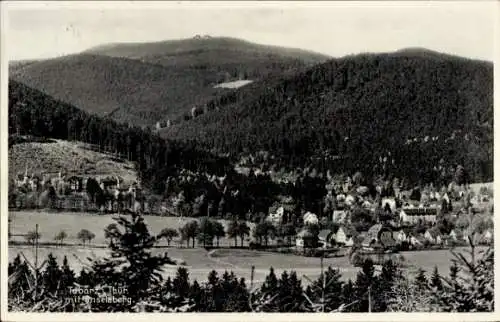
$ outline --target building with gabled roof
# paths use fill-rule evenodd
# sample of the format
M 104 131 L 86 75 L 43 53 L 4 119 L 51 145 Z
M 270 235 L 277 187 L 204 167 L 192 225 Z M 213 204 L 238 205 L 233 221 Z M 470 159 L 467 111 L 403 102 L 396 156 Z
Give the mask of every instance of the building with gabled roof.
M 437 208 L 426 207 L 418 208 L 414 208 L 404 207 L 400 212 L 400 221 L 406 223 L 415 224 L 421 221 L 431 223 L 436 223 L 437 219 L 437 215 L 438 213 Z
M 382 248 L 393 247 L 396 243 L 392 233 L 392 229 L 387 226 L 380 224 L 375 224 L 368 230 L 362 243 L 362 246 L 368 248 Z
M 312 248 L 317 246 L 318 238 L 318 237 L 313 234 L 313 233 L 306 229 L 302 229 L 296 236 L 296 247 L 301 248 Z

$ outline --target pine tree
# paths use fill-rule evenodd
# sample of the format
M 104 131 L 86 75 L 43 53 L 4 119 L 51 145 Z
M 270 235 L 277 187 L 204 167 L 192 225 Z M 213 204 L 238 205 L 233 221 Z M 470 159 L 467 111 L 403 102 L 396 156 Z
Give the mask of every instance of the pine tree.
M 245 310 L 245 303 L 241 302 L 246 300 L 248 306 L 248 297 L 243 293 L 245 293 L 243 288 L 242 290 L 242 286 L 232 271 L 229 275 L 226 271 L 222 278 L 221 284 L 222 294 L 223 299 L 224 297 L 223 306 L 223 311 L 228 312 L 241 312 Z M 244 285 L 244 279 L 243 282 L 243 287 Z
M 176 275 L 172 282 L 172 288 L 174 293 L 178 296 L 182 298 L 186 298 L 189 294 L 189 290 L 190 286 L 189 281 L 189 274 L 186 268 L 182 267 L 178 267 Z
M 20 254 L 16 254 L 18 255 L 14 258 L 13 262 L 10 262 L 8 265 L 8 275 L 9 275 L 13 274 L 16 270 L 21 264 L 21 261 Z
M 494 303 L 494 279 L 493 260 L 494 256 L 493 249 L 489 249 L 485 251 L 480 259 L 476 261 L 475 247 L 470 239 L 469 242 L 471 246 L 470 259 L 466 258 L 463 254 L 453 252 L 455 259 L 450 269 L 449 277 L 444 279 L 443 287 L 445 296 L 441 297 L 439 302 L 444 311 L 459 312 L 488 312 L 493 311 Z M 457 275 L 461 272 L 460 279 Z
M 382 271 L 380 275 L 376 280 L 376 284 L 373 289 L 373 293 L 378 295 L 374 297 L 374 311 L 383 312 L 387 310 L 388 305 L 391 300 L 392 291 L 391 291 L 397 278 L 400 278 L 401 274 L 398 268 L 393 262 L 392 260 L 388 260 L 383 263 L 382 267 Z
M 277 292 L 278 288 L 278 280 L 275 274 L 273 267 L 271 267 L 269 273 L 266 277 L 264 282 L 261 288 L 261 292 L 264 293 L 273 294 L 273 295 Z
M 313 281 L 312 285 L 308 286 L 309 291 L 306 290 L 306 294 L 309 296 L 310 300 L 314 303 L 320 303 L 323 296 L 323 294 L 325 299 L 324 306 L 325 304 L 324 311 L 326 312 L 330 312 L 338 309 L 343 302 L 342 296 L 343 284 L 341 280 L 341 275 L 338 269 L 332 269 L 330 266 L 327 271 L 324 273 L 325 287 L 323 290 L 323 275 L 320 275 L 317 280 Z
M 434 269 L 430 282 L 430 287 L 435 290 L 440 291 L 443 289 L 442 279 L 439 273 L 437 265 L 436 267 L 435 265 Z
M 443 197 L 441 207 L 441 212 L 442 214 L 446 214 L 449 213 L 450 209 L 449 210 L 448 202 Z
M 180 272 L 178 271 L 176 275 L 176 280 L 175 277 L 173 282 L 169 275 L 169 277 L 163 283 L 160 287 L 156 288 L 156 292 L 150 296 L 150 299 L 158 299 L 164 309 L 175 312 L 183 308 L 187 305 L 187 309 L 191 310 L 190 306 L 194 304 L 189 297 L 189 291 L 190 286 L 187 279 L 187 270 L 185 273 L 185 268 L 181 267 L 182 271 Z M 179 294 L 176 289 L 181 284 L 186 285 L 187 295 L 183 293 Z M 185 282 L 180 282 L 181 279 Z
M 92 278 L 92 274 L 88 272 L 84 269 L 82 268 L 79 274 L 76 279 L 76 283 L 77 283 L 80 285 L 87 286 L 91 287 L 94 286 L 94 281 Z
M 289 274 L 285 269 L 281 275 L 280 279 L 278 281 L 278 296 L 274 302 L 277 307 L 276 308 L 278 312 L 293 312 L 290 309 L 293 304 L 293 298 L 291 298 L 291 292 L 292 286 L 290 285 Z M 274 308 L 273 311 L 274 313 Z
M 356 301 L 355 286 L 351 279 L 349 279 L 348 282 L 343 285 L 342 292 L 342 299 L 345 309 L 343 309 L 343 311 L 350 312 L 352 312 L 355 307 Z
M 368 312 L 369 300 L 368 302 L 369 291 L 372 287 L 375 280 L 375 270 L 373 262 L 371 259 L 366 259 L 363 264 L 361 272 L 358 273 L 355 284 L 354 291 L 356 298 L 359 302 L 353 306 L 353 310 L 357 312 Z M 373 293 L 372 296 L 373 299 Z
M 419 268 L 417 272 L 417 274 L 415 278 L 415 282 L 417 289 L 418 290 L 423 291 L 428 289 L 428 281 L 426 275 L 426 271 L 421 268 Z
M 34 274 L 25 261 L 22 261 L 18 255 L 14 261 L 13 265 L 11 267 L 11 272 L 9 276 L 13 275 L 13 281 L 9 283 L 8 294 L 9 292 L 9 298 L 18 298 L 22 299 L 29 298 L 31 295 L 32 286 L 34 281 Z
M 203 291 L 198 282 L 195 280 L 191 286 L 190 289 L 189 293 L 189 297 L 193 300 L 194 304 L 194 308 L 193 306 L 194 311 L 199 312 L 203 312 L 205 308 L 204 302 L 204 296 Z
M 60 287 L 62 272 L 59 267 L 57 263 L 56 259 L 51 252 L 48 256 L 47 265 L 42 275 L 43 277 L 43 286 L 46 292 L 48 292 L 51 294 L 56 294 Z
M 237 290 L 237 294 L 234 301 L 237 303 L 237 311 L 235 312 L 248 312 L 250 311 L 249 302 L 249 291 L 248 289 L 244 278 L 240 278 L 236 288 Z
M 167 280 L 165 280 L 164 284 L 163 288 L 164 286 L 164 291 L 168 293 L 172 292 L 173 290 L 173 284 L 172 280 L 170 276 L 168 276 Z
M 285 312 L 304 312 L 305 308 L 305 302 L 304 291 L 302 286 L 301 281 L 298 277 L 295 271 L 292 271 L 289 276 L 288 283 L 288 291 L 282 295 L 286 295 L 290 296 L 291 301 L 279 308 Z M 281 288 L 283 292 L 287 288 Z
M 208 276 L 208 280 L 205 286 L 206 306 L 207 312 L 221 312 L 223 307 L 224 300 L 224 296 L 223 291 L 221 286 L 221 282 L 216 271 L 212 270 Z
M 148 300 L 152 294 L 156 294 L 160 288 L 163 281 L 161 270 L 164 264 L 173 264 L 173 261 L 165 254 L 158 256 L 152 255 L 150 250 L 156 242 L 156 236 L 151 235 L 142 217 L 132 213 L 130 220 L 123 216 L 115 219 L 120 229 L 114 229 L 109 231 L 109 235 L 115 242 L 110 244 L 111 254 L 111 258 L 100 259 L 92 262 L 92 278 L 95 284 L 110 287 L 123 287 L 126 291 L 124 295 L 131 299 L 130 305 L 126 302 L 119 304 L 111 304 L 105 303 L 96 307 L 99 311 L 115 309 L 119 306 L 122 311 L 148 310 L 149 304 Z
M 63 264 L 61 268 L 61 278 L 60 289 L 63 290 L 67 290 L 68 288 L 73 286 L 75 282 L 75 275 L 73 271 L 69 266 L 67 257 L 65 256 L 64 255 Z

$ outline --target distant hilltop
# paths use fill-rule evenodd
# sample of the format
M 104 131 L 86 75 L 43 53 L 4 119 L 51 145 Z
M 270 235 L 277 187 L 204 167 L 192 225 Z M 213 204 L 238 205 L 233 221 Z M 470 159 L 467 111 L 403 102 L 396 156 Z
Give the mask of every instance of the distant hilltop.
M 51 59 L 29 62 L 11 63 L 9 67 L 9 77 L 41 91 L 55 98 L 100 116 L 108 116 L 120 122 L 125 122 L 140 126 L 150 126 L 162 121 L 180 118 L 194 106 L 203 106 L 217 95 L 229 89 L 220 86 L 215 88 L 218 84 L 236 81 L 241 78 L 258 81 L 273 75 L 280 75 L 323 62 L 332 57 L 304 50 L 258 44 L 239 39 L 226 37 L 213 37 L 209 35 L 196 35 L 191 38 L 143 43 L 118 43 L 101 45 L 77 54 Z
M 209 35 L 198 35 L 198 34 L 194 36 L 193 39 L 210 39 L 213 37 Z

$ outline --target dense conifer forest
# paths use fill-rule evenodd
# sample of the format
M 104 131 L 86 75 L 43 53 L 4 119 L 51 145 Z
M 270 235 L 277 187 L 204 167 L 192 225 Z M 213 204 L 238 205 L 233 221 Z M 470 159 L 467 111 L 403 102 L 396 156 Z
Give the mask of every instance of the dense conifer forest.
M 67 140 L 76 140 L 92 144 L 99 150 L 114 153 L 128 160 L 136 162 L 138 171 L 144 183 L 153 185 L 163 180 L 165 176 L 181 168 L 199 172 L 207 172 L 222 175 L 229 169 L 229 163 L 225 159 L 213 156 L 209 153 L 201 151 L 195 151 L 189 144 L 167 141 L 152 132 L 139 127 L 126 124 L 121 124 L 109 118 L 101 118 L 87 113 L 68 104 L 55 100 L 49 96 L 15 81 L 11 80 L 9 84 L 9 144 L 14 144 L 18 136 L 27 135 Z
M 393 175 L 417 183 L 444 182 L 459 164 L 469 171 L 469 181 L 492 181 L 493 149 L 493 65 L 488 62 L 477 61 L 421 50 L 410 50 L 388 54 L 362 54 L 332 60 L 297 74 L 285 76 L 279 81 L 274 78 L 228 93 L 207 104 L 207 112 L 164 130 L 162 135 L 171 139 L 193 140 L 201 147 L 209 147 L 217 152 L 227 153 L 236 159 L 262 150 L 267 151 L 275 158 L 276 165 L 290 169 L 312 166 L 323 171 L 329 169 L 339 173 L 353 173 L 358 170 L 369 175 Z
M 9 68 L 9 77 L 86 111 L 101 116 L 109 116 L 119 122 L 130 122 L 136 125 L 146 126 L 179 118 L 185 113 L 189 113 L 193 107 L 201 106 L 227 90 L 223 88 L 214 88 L 216 84 L 241 79 L 257 81 L 271 75 L 278 75 L 287 71 L 325 61 L 330 57 L 306 51 L 255 44 L 237 39 L 221 37 L 203 37 L 151 43 L 125 44 L 113 44 L 90 49 L 82 53 L 45 60 L 30 62 L 11 62 Z

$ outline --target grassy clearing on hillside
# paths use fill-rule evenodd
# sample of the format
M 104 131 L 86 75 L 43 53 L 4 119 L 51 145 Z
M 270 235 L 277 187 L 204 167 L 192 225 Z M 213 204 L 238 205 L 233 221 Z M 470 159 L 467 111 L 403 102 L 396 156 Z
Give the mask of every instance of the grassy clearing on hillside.
M 234 81 L 222 83 L 215 85 L 214 88 L 227 88 L 234 89 L 239 88 L 253 82 L 252 80 L 236 80 L 238 81 Z
M 57 143 L 23 143 L 13 145 L 9 150 L 9 176 L 14 177 L 19 173 L 23 173 L 27 167 L 29 173 L 34 172 L 45 172 L 57 174 L 60 171 L 74 171 L 79 174 L 84 175 L 92 175 L 96 176 L 105 175 L 117 175 L 122 177 L 127 181 L 135 181 L 137 178 L 137 174 L 132 163 L 118 160 L 110 155 L 93 151 L 86 148 L 84 143 L 59 140 L 55 140 Z

